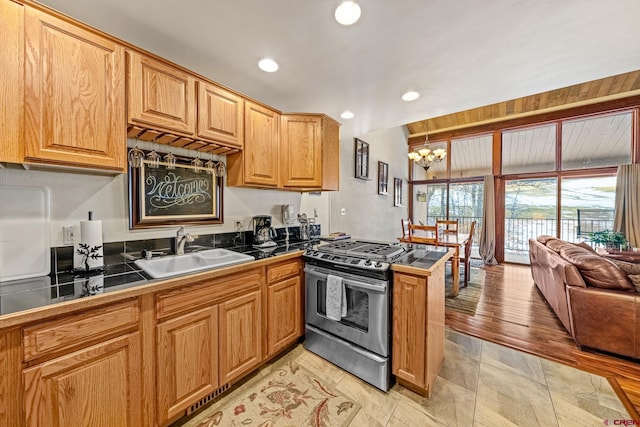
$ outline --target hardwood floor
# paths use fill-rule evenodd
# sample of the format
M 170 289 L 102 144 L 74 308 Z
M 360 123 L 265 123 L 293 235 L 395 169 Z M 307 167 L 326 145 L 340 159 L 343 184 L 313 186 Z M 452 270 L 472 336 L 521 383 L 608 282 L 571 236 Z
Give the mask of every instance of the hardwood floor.
M 507 346 L 599 375 L 607 378 L 634 420 L 640 420 L 640 362 L 591 351 L 583 351 L 579 349 L 538 290 L 533 281 L 529 266 L 507 264 L 496 266 L 486 266 L 481 268 L 486 272 L 484 287 L 475 315 L 471 316 L 463 313 L 450 310 L 446 310 L 446 325 L 452 329 L 486 340 Z

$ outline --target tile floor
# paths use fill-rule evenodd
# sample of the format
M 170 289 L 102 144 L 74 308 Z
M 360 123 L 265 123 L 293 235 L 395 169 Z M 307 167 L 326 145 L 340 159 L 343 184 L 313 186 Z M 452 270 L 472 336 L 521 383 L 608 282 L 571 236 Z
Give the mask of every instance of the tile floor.
M 295 361 L 331 384 L 335 389 L 357 401 L 362 407 L 350 424 L 350 426 L 522 426 L 594 426 L 613 425 L 615 420 L 629 420 L 629 416 L 605 378 L 472 337 L 447 329 L 445 358 L 431 398 L 424 398 L 396 384 L 388 393 L 384 393 L 299 346 L 283 357 Z M 241 386 L 204 411 L 211 412 L 243 391 Z M 199 414 L 183 426 L 197 426 L 204 414 Z M 267 366 L 257 375 L 266 375 L 271 366 Z

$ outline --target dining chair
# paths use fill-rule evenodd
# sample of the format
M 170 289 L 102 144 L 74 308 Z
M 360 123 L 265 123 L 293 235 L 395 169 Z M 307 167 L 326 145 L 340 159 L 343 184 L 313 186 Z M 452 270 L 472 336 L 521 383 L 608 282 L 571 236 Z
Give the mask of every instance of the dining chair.
M 474 231 L 475 231 L 476 221 L 473 221 L 470 226 L 469 235 L 465 244 L 464 251 L 464 258 L 461 257 L 461 261 L 463 261 L 464 267 L 464 282 L 463 287 L 467 287 L 469 281 L 470 273 L 470 263 L 471 247 L 472 247 Z
M 436 220 L 436 225 L 442 233 L 447 234 L 458 234 L 458 220 Z
M 434 225 L 423 225 L 409 224 L 409 239 L 410 243 L 423 244 L 429 245 L 438 246 L 438 227 Z M 416 231 L 418 232 L 416 236 Z
M 401 219 L 402 231 L 402 237 L 397 238 L 399 241 L 405 243 L 410 243 L 410 232 L 409 227 L 411 224 L 411 219 L 409 218 L 407 219 Z

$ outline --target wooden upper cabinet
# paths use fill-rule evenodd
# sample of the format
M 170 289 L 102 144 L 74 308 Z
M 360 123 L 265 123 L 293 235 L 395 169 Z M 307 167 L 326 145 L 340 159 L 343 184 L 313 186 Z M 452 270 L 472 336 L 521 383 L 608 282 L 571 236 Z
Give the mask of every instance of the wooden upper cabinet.
M 24 73 L 18 71 L 24 69 L 24 7 L 20 4 L 7 0 L 0 0 L 0 41 L 2 45 L 0 52 L 0 99 L 0 162 L 7 162 L 18 163 L 24 161 L 23 126 Z
M 228 156 L 228 185 L 235 185 L 261 187 L 278 187 L 279 181 L 278 173 L 279 169 L 279 136 L 281 115 L 275 111 L 246 100 L 244 112 L 244 148 L 242 152 Z
M 322 183 L 322 125 L 320 117 L 303 115 L 282 115 L 282 139 L 281 160 L 282 186 L 287 187 L 320 187 Z
M 244 99 L 239 96 L 210 83 L 198 81 L 198 99 L 197 136 L 201 138 L 207 139 L 233 146 L 242 147 L 244 136 Z
M 190 74 L 168 64 L 133 51 L 127 50 L 127 96 L 128 118 L 129 123 L 143 127 L 149 127 L 178 133 L 182 135 L 195 136 L 196 117 L 195 77 Z
M 329 191 L 338 191 L 340 182 L 340 150 L 339 123 L 329 118 L 325 117 L 322 122 L 323 145 L 322 156 L 323 171 L 322 174 L 322 190 Z
M 339 124 L 327 116 L 316 114 L 284 114 L 282 121 L 282 133 L 280 157 L 281 161 L 282 187 L 291 189 L 310 190 L 339 190 Z
M 25 157 L 27 161 L 106 169 L 124 172 L 126 160 L 126 124 L 124 104 L 125 82 L 124 48 L 114 41 L 88 29 L 25 6 L 25 127 Z

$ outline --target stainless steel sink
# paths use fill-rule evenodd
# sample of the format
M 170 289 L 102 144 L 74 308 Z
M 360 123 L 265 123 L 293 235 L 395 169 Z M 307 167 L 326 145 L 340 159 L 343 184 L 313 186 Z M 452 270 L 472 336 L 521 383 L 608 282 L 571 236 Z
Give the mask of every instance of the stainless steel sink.
M 216 268 L 255 260 L 255 257 L 225 249 L 219 248 L 217 249 L 212 249 L 180 255 L 175 255 L 156 258 L 147 260 L 147 259 L 136 260 L 134 263 L 153 278 L 162 278 Z

